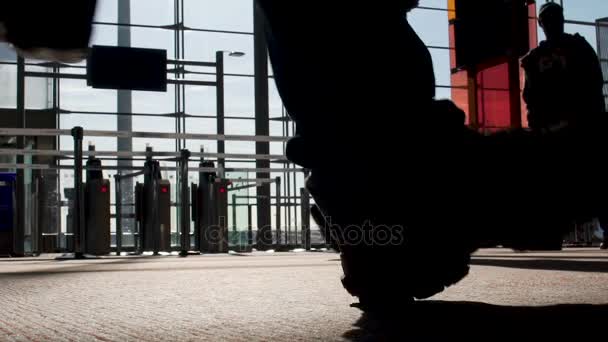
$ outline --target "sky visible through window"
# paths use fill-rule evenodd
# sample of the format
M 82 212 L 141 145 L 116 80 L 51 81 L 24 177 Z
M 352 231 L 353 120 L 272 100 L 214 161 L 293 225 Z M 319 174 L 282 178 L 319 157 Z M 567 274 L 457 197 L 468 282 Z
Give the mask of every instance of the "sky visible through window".
M 250 0 L 185 0 L 185 25 L 189 27 L 240 32 L 253 32 L 253 7 Z M 234 74 L 253 74 L 253 38 L 247 35 L 198 32 L 187 32 L 185 42 L 186 60 L 213 61 L 216 50 L 237 50 L 247 53 L 243 58 L 226 58 L 226 72 Z M 444 47 L 449 45 L 447 12 L 427 9 L 416 9 L 409 16 L 410 23 L 428 45 Z M 112 110 L 115 106 L 115 97 L 111 92 L 89 91 L 79 82 L 67 82 L 63 86 L 64 106 L 77 110 Z M 228 77 L 226 81 L 226 115 L 254 117 L 254 91 L 252 78 Z M 131 23 L 146 25 L 169 25 L 173 23 L 173 0 L 131 0 Z M 571 20 L 592 22 L 601 17 L 608 16 L 608 0 L 565 0 L 566 17 Z M 186 110 L 188 114 L 215 115 L 215 89 L 208 87 L 188 87 Z M 132 32 L 132 45 L 139 47 L 164 48 L 173 54 L 173 32 L 165 30 L 134 28 Z M 173 111 L 174 96 L 171 91 L 166 94 L 134 93 L 134 112 L 168 113 Z M 447 50 L 431 49 L 438 85 L 450 86 L 449 54 Z M 97 20 L 104 22 L 118 22 L 117 0 L 99 0 Z M 135 129 L 163 132 L 175 128 L 166 124 L 166 120 L 136 118 L 134 122 Z M 117 28 L 109 26 L 96 26 L 94 44 L 116 44 Z M 234 120 L 227 125 L 227 134 L 254 134 L 254 122 Z M 567 29 L 571 33 L 578 32 L 595 46 L 595 27 L 568 24 Z M 271 116 L 281 116 L 281 101 L 271 81 Z M 446 0 L 421 0 L 420 7 L 447 9 Z M 116 129 L 108 119 L 95 118 L 96 125 L 104 129 Z M 254 144 L 235 144 L 236 152 L 251 153 L 254 149 Z M 214 126 L 212 127 L 188 127 L 189 132 L 214 133 Z M 450 98 L 450 89 L 438 88 L 437 97 Z M 191 126 L 208 126 L 212 121 L 190 120 Z M 273 125 L 273 134 L 281 134 L 280 125 Z M 67 119 L 62 124 L 69 126 L 80 121 Z M 275 147 L 274 152 L 282 152 Z M 89 118 L 87 124 L 93 123 Z

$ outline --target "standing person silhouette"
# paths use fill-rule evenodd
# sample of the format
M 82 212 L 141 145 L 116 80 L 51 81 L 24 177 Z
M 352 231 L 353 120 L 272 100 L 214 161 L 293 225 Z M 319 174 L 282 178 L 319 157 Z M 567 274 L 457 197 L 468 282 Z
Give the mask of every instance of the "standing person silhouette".
M 584 130 L 597 124 L 605 113 L 606 107 L 604 93 L 604 79 L 599 59 L 591 45 L 580 34 L 569 34 L 565 32 L 565 21 L 563 8 L 556 3 L 545 3 L 539 11 L 539 23 L 547 39 L 523 58 L 522 65 L 525 71 L 526 79 L 524 90 L 524 98 L 527 104 L 529 125 L 532 130 L 541 132 L 565 126 L 575 129 L 581 128 Z M 600 218 L 604 232 L 603 250 L 608 248 L 608 219 Z

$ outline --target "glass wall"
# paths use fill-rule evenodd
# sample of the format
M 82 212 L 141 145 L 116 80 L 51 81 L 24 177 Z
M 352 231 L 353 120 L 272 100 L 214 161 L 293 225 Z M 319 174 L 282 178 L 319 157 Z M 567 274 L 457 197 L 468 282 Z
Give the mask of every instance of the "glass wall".
M 225 133 L 233 135 L 255 135 L 254 45 L 253 33 L 253 0 L 99 0 L 92 44 L 117 46 L 120 41 L 134 47 L 165 49 L 170 60 L 215 63 L 217 51 L 224 51 L 225 93 Z M 78 125 L 86 129 L 113 131 L 120 130 L 119 118 L 130 117 L 131 130 L 141 132 L 217 134 L 217 89 L 212 86 L 185 84 L 170 84 L 165 93 L 133 91 L 119 95 L 117 91 L 92 89 L 86 85 L 85 62 L 67 67 L 55 68 L 39 65 L 40 61 L 27 60 L 26 72 L 47 73 L 47 77 L 26 77 L 26 105 L 28 109 L 51 109 L 58 114 L 58 128 L 69 129 Z M 452 87 L 466 84 L 452 84 L 450 60 L 447 0 L 421 0 L 421 6 L 408 15 L 409 21 L 429 47 L 434 61 L 438 98 L 452 98 Z M 287 173 L 278 171 L 270 174 L 271 178 L 281 177 L 280 192 L 271 184 L 271 196 L 281 196 L 282 207 L 272 206 L 272 215 L 279 215 L 286 229 L 299 227 L 301 219 L 298 205 L 300 190 L 305 184 L 302 173 Z M 595 22 L 602 13 L 608 16 L 608 2 L 601 0 L 566 1 L 565 8 L 569 32 L 580 32 L 594 47 L 597 41 Z M 0 108 L 16 109 L 17 83 L 16 55 L 6 45 L 0 43 Z M 132 142 L 132 151 L 141 152 L 149 145 L 157 151 L 173 152 L 183 147 L 197 153 L 202 147 L 209 153 L 217 153 L 217 142 L 213 140 L 188 140 L 184 142 L 166 139 L 150 139 L 134 138 Z M 294 125 L 288 119 L 271 76 L 269 80 L 270 132 L 271 136 L 290 136 L 294 134 Z M 175 72 L 175 65 L 169 65 L 171 80 L 216 81 L 216 67 L 187 65 L 181 72 Z M 175 207 L 172 216 L 172 231 L 177 232 L 178 185 L 175 170 L 167 170 L 164 176 L 172 182 L 172 196 Z M 226 142 L 225 147 L 228 154 L 255 154 L 255 142 Z M 116 138 L 87 137 L 85 143 L 89 141 L 100 151 L 115 151 L 120 147 Z M 72 187 L 73 171 L 63 169 L 59 175 L 61 201 L 65 201 L 65 189 Z M 230 168 L 252 168 L 256 166 L 253 158 L 228 158 L 226 166 Z M 245 208 L 256 203 L 256 190 L 254 186 L 237 202 Z M 239 206 L 237 218 L 237 232 L 246 228 L 248 218 Z M 57 149 L 68 151 L 73 148 L 72 138 L 63 137 L 57 141 Z M 270 154 L 283 155 L 284 142 L 270 143 Z M 274 162 L 270 165 L 275 169 L 295 168 L 295 165 Z M 64 207 L 60 229 L 66 231 L 66 210 Z M 243 52 L 245 56 L 238 58 L 228 56 L 231 51 Z M 255 172 L 245 172 L 242 177 L 255 179 Z M 70 159 L 59 161 L 62 166 L 73 165 Z M 175 162 L 167 161 L 162 165 L 170 168 L 175 166 Z M 116 166 L 117 160 L 107 160 L 105 165 Z M 108 179 L 117 172 L 108 170 L 104 175 Z M 254 209 L 252 221 L 255 227 L 257 220 Z M 134 161 L 132 166 L 142 166 L 142 161 Z M 196 174 L 192 172 L 191 181 L 196 182 Z

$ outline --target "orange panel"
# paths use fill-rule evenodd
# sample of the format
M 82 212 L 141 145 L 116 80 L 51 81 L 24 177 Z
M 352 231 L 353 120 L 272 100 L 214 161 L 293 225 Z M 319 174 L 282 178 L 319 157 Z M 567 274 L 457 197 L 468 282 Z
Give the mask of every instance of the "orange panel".
M 448 0 L 448 16 L 449 20 L 452 20 L 456 18 L 456 8 L 455 1 L 457 0 Z

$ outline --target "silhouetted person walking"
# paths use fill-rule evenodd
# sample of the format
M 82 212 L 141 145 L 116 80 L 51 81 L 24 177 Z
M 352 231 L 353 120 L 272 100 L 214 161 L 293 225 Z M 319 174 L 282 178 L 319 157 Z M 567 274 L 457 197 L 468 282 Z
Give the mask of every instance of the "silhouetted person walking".
M 361 308 L 366 311 L 383 313 L 400 312 L 416 299 L 428 298 L 461 280 L 469 272 L 470 254 L 487 241 L 517 249 L 543 248 L 554 241 L 561 247 L 564 223 L 581 216 L 599 215 L 603 209 L 593 197 L 602 192 L 600 186 L 608 187 L 603 173 L 588 177 L 596 186 L 581 186 L 579 179 L 562 166 L 587 158 L 577 152 L 595 150 L 559 134 L 549 134 L 547 138 L 524 132 L 483 136 L 466 127 L 463 112 L 449 101 L 438 101 L 435 97 L 435 79 L 431 54 L 404 15 L 418 5 L 417 0 L 400 0 L 371 3 L 317 0 L 295 4 L 289 1 L 258 0 L 257 4 L 266 17 L 268 48 L 278 90 L 290 116 L 296 123 L 296 134 L 288 144 L 286 153 L 289 160 L 310 170 L 306 185 L 319 209 L 312 212 L 323 230 L 332 234 L 332 245 L 339 249 L 344 273 L 343 284 L 350 294 L 359 298 Z M 580 146 L 574 153 L 561 157 L 561 147 Z M 587 135 L 599 138 L 604 131 L 597 130 Z M 489 189 L 498 179 L 501 187 Z
M 539 23 L 546 36 L 546 40 L 542 42 L 525 57 L 522 62 L 526 77 L 524 92 L 524 98 L 527 104 L 529 125 L 531 129 L 537 132 L 541 132 L 562 127 L 568 127 L 572 129 L 584 129 L 597 124 L 605 112 L 606 106 L 603 92 L 604 80 L 598 57 L 589 43 L 579 34 L 567 34 L 564 29 L 565 20 L 562 6 L 555 3 L 545 3 L 539 11 Z M 602 219 L 602 227 L 608 225 L 608 220 Z M 608 248 L 608 243 L 604 242 L 603 248 Z M 604 235 L 608 240 L 608 230 Z

